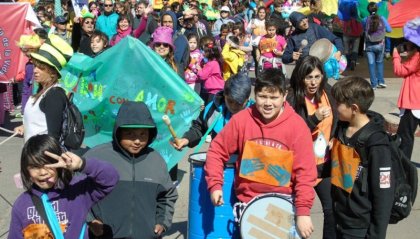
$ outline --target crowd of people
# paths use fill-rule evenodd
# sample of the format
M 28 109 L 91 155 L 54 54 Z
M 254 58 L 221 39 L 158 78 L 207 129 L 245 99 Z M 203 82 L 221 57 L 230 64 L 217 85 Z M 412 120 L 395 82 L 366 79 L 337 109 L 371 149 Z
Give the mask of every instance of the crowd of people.
M 146 0 L 113 1 L 109 0 L 90 1 L 80 16 L 76 16 L 70 1 L 61 0 L 61 16 L 54 15 L 54 5 L 40 1 L 34 9 L 43 28 L 35 29 L 33 34 L 23 35 L 17 44 L 28 59 L 23 77 L 14 79 L 21 83 L 0 84 L 0 126 L 4 125 L 4 113 L 20 106 L 24 124 L 14 130 L 25 138 L 21 159 L 21 173 L 25 191 L 16 201 L 13 207 L 9 238 L 30 238 L 41 232 L 60 238 L 161 238 L 171 225 L 177 198 L 178 170 L 176 166 L 169 170 L 162 156 L 150 146 L 158 134 L 156 125 L 147 106 L 141 102 L 124 101 L 118 112 L 111 142 L 97 146 L 83 153 L 74 149 L 62 147 L 63 112 L 68 102 L 65 92 L 59 85 L 60 72 L 76 51 L 95 59 L 130 35 L 148 46 L 202 98 L 205 104 L 187 132 L 167 144 L 180 151 L 185 147 L 201 147 L 204 141 L 211 142 L 205 163 L 206 183 L 214 206 L 223 205 L 223 168 L 233 154 L 237 154 L 234 188 L 238 201 L 245 205 L 259 195 L 270 193 L 291 195 L 296 213 L 296 227 L 300 237 L 309 238 L 314 230 L 310 214 L 316 192 L 321 202 L 324 216 L 322 238 L 385 238 L 395 186 L 393 181 L 379 179 L 385 175 L 392 175 L 392 166 L 388 140 L 379 129 L 367 142 L 369 159 L 358 155 L 358 137 L 368 125 L 382 124 L 380 117 L 369 109 L 374 99 L 375 90 L 387 87 L 384 77 L 384 59 L 392 52 L 395 75 L 404 77 L 398 102 L 402 117 L 398 133 L 402 139 L 402 151 L 411 158 L 415 130 L 419 124 L 420 96 L 417 89 L 420 81 L 420 18 L 408 22 L 404 28 L 404 43 L 388 51 L 386 33 L 392 30 L 386 18 L 378 15 L 378 4 L 371 1 L 367 7 L 369 16 L 359 20 L 356 4 L 349 8 L 349 19 L 344 21 L 322 12 L 322 0 L 231 1 L 227 0 L 200 1 L 192 0 L 182 2 L 163 0 L 159 10 Z M 357 76 L 344 77 L 331 87 L 328 83 L 330 76 L 325 67 L 326 60 L 338 62 L 346 55 L 348 62 L 346 70 L 355 73 L 360 51 L 366 52 L 370 81 Z M 320 39 L 326 40 L 336 48 L 329 60 L 311 55 L 312 46 Z M 293 73 L 286 79 L 285 64 L 294 65 Z M 345 176 L 337 172 L 345 172 L 352 175 L 350 182 L 336 179 Z M 255 80 L 248 77 L 250 71 L 255 71 Z M 362 164 L 363 160 L 369 160 L 368 166 Z M 27 214 L 34 208 L 38 213 Z M 255 97 L 251 99 L 252 86 Z M 288 12 L 292 7 L 298 10 Z

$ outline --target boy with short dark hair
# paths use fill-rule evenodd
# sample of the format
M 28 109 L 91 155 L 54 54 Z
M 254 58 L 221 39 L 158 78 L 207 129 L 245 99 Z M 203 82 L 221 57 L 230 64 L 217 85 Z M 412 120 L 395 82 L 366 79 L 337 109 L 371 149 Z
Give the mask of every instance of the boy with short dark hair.
M 143 102 L 137 102 L 127 101 L 122 104 L 117 115 L 113 133 L 113 141 L 108 143 L 97 146 L 86 153 L 85 157 L 96 157 L 109 162 L 117 169 L 120 175 L 120 180 L 112 193 L 92 207 L 92 213 L 95 219 L 90 224 L 91 231 L 97 236 L 103 236 L 100 238 L 142 238 L 146 239 L 159 238 L 171 226 L 175 203 L 178 197 L 177 190 L 173 185 L 168 172 L 166 163 L 159 153 L 149 146 L 157 136 L 157 128 L 149 110 Z
M 332 88 L 332 96 L 336 99 L 339 121 L 336 135 L 331 152 L 332 166 L 331 180 L 332 186 L 333 207 L 337 225 L 337 238 L 385 238 L 394 196 L 394 184 L 391 172 L 391 155 L 388 138 L 383 128 L 383 117 L 377 113 L 368 110 L 374 99 L 374 92 L 367 81 L 360 77 L 348 77 L 337 82 Z M 362 145 L 358 137 L 365 131 L 372 127 L 376 130 Z M 365 154 L 367 158 L 360 156 Z
M 239 201 L 245 203 L 262 194 L 269 193 L 293 194 L 297 217 L 296 222 L 296 227 L 301 235 L 306 238 L 310 236 L 313 231 L 313 227 L 310 215 L 310 211 L 315 196 L 313 188 L 317 176 L 311 134 L 303 119 L 299 116 L 285 100 L 287 93 L 285 79 L 280 69 L 267 69 L 256 81 L 255 88 L 255 98 L 256 104 L 234 115 L 229 122 L 211 143 L 207 156 L 205 167 L 206 179 L 211 196 L 211 202 L 218 207 L 224 203 L 222 191 L 223 179 L 223 169 L 224 165 L 232 154 L 238 154 L 238 159 L 236 163 L 235 192 Z M 276 155 L 276 157 L 264 156 L 263 152 L 270 152 L 266 155 Z M 255 163 L 260 166 L 252 167 Z

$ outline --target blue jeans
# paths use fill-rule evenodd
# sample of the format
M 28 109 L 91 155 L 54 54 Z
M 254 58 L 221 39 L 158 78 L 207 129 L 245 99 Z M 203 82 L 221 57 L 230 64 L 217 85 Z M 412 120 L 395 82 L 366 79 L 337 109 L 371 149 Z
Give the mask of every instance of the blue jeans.
M 384 79 L 384 65 L 383 61 L 384 57 L 384 44 L 382 43 L 376 44 L 366 43 L 366 52 L 368 60 L 369 71 L 371 84 L 372 88 L 376 88 L 379 84 L 385 84 Z

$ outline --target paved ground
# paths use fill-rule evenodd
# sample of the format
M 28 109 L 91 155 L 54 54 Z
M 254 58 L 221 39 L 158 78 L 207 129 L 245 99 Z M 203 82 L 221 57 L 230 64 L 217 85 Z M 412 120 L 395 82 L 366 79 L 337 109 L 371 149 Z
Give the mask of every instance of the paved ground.
M 2 170 L 0 174 L 0 238 L 7 238 L 7 234 L 10 218 L 10 212 L 12 204 L 21 191 L 14 186 L 13 177 L 19 170 L 20 151 L 23 144 L 23 139 L 19 138 L 14 138 L 0 146 L 0 158 Z M 186 157 L 179 163 L 179 175 L 181 178 L 181 183 L 179 189 L 179 198 L 177 202 L 173 226 L 164 239 L 178 239 L 187 238 L 188 203 L 189 193 L 189 181 L 190 173 L 189 164 Z M 401 79 L 395 77 L 392 73 L 392 66 L 390 62 L 386 62 L 386 66 L 385 75 L 388 88 L 375 90 L 376 98 L 373 104 L 372 109 L 381 113 L 390 120 L 396 121 L 399 119 L 392 114 L 397 112 L 396 103 L 401 83 Z M 388 238 L 412 239 L 419 238 L 420 232 L 420 228 L 417 220 L 420 220 L 420 200 L 416 201 L 412 215 L 408 218 L 396 225 L 390 225 L 388 231 Z M 315 231 L 312 237 L 317 239 L 322 237 L 322 223 L 323 217 L 320 204 L 317 199 L 312 211 L 312 217 L 315 227 Z M 366 61 L 362 60 L 353 74 L 368 77 Z M 416 157 L 420 152 L 420 140 L 417 139 L 414 146 L 413 160 L 420 168 L 420 158 Z M 19 122 L 11 122 L 5 126 L 11 130 Z M 0 132 L 0 142 L 10 135 Z

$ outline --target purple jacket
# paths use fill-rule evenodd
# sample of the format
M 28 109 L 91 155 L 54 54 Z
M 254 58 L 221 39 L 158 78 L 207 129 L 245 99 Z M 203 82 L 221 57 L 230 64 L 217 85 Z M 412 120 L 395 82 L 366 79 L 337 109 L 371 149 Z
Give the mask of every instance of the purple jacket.
M 79 238 L 82 227 L 86 220 L 86 217 L 92 205 L 103 198 L 112 191 L 119 179 L 118 173 L 112 165 L 106 162 L 94 159 L 88 159 L 84 168 L 81 172 L 85 175 L 75 175 L 71 181 L 69 186 L 63 189 L 52 189 L 47 192 L 48 196 L 52 203 L 57 215 L 60 224 L 65 224 L 67 228 L 63 235 L 67 239 L 75 239 Z M 35 208 L 30 195 L 28 192 L 24 192 L 18 197 L 13 206 L 8 238 L 13 239 L 23 238 L 23 230 L 33 224 L 41 224 L 43 222 Z M 32 193 L 40 197 L 43 192 L 35 188 L 31 188 Z M 89 238 L 87 228 L 84 235 L 85 239 Z

